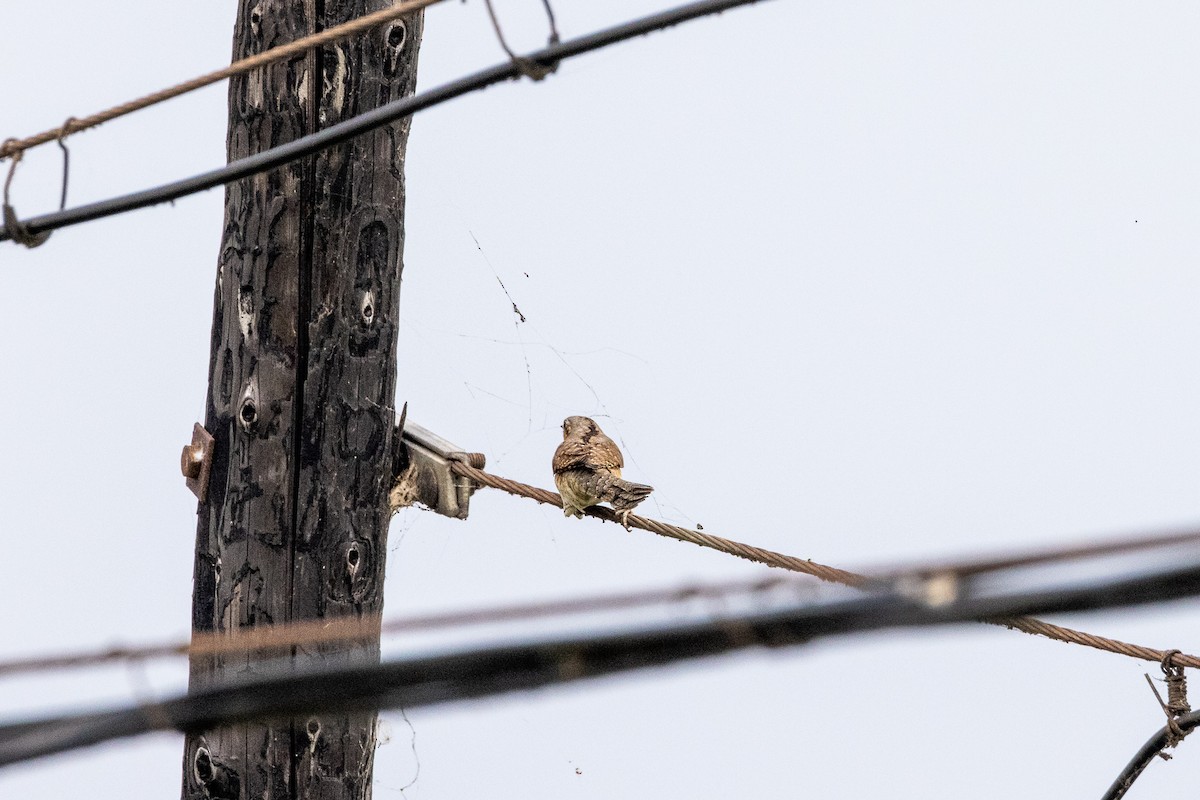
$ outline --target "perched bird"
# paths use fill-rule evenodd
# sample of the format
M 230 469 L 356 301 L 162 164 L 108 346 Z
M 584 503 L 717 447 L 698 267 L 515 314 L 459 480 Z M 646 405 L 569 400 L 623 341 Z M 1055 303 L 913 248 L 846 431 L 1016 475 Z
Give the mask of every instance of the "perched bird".
M 628 517 L 632 510 L 654 490 L 651 486 L 629 482 L 621 478 L 622 454 L 614 442 L 604 434 L 592 419 L 582 416 L 570 416 L 563 421 L 563 441 L 555 451 L 552 463 L 555 483 L 562 497 L 564 514 L 568 516 L 582 517 L 584 508 L 604 502 L 610 503 L 624 527 L 629 530 Z

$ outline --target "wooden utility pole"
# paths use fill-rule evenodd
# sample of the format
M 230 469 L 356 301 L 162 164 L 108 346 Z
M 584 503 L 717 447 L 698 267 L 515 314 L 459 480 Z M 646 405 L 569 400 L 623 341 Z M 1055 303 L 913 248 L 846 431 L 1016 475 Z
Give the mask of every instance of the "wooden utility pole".
M 381 611 L 395 423 L 396 341 L 404 232 L 406 119 L 318 155 L 228 186 L 216 286 L 205 428 L 215 437 L 207 500 L 200 505 L 194 571 L 193 630 L 215 632 L 317 618 L 376 615 Z M 281 144 L 414 92 L 423 16 L 418 12 L 377 29 L 230 81 L 227 149 L 231 161 Z M 370 797 L 375 737 L 375 714 L 340 714 L 222 727 L 186 737 L 182 797 L 346 800 Z M 388 6 L 387 0 L 240 0 L 233 46 L 235 60 Z M 267 656 L 277 669 L 279 654 L 244 653 L 192 660 L 191 687 L 256 674 Z M 378 639 L 363 645 L 306 646 L 282 657 L 297 668 L 378 657 Z

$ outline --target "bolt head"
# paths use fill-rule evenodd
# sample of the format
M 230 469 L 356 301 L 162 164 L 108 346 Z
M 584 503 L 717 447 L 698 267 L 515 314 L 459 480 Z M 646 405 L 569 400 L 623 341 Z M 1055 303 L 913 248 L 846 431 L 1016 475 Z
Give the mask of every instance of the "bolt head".
M 184 477 L 193 480 L 198 479 L 200 475 L 204 456 L 203 447 L 199 445 L 187 445 L 183 447 L 181 455 L 181 471 Z

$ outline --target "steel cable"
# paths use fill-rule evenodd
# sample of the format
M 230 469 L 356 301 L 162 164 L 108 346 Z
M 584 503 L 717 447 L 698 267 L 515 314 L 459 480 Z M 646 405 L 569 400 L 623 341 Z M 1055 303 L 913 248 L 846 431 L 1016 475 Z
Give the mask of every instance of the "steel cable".
M 351 664 L 325 664 L 297 671 L 293 665 L 197 689 L 181 696 L 104 711 L 0 723 L 0 766 L 153 730 L 195 731 L 245 720 L 401 706 L 408 708 L 490 696 L 688 661 L 749 648 L 794 646 L 820 639 L 905 627 L 943 626 L 1014 613 L 1084 611 L 1166 601 L 1200 594 L 1200 559 L 1190 563 L 1149 574 L 1112 578 L 1082 586 L 1053 586 L 1030 592 L 988 597 L 967 597 L 935 608 L 897 595 L 868 596 L 832 603 L 791 603 L 770 608 L 724 614 L 702 621 L 633 627 L 474 647 L 436 655 L 376 663 L 368 658 Z
M 83 118 L 70 118 L 62 126 L 22 139 L 10 139 L 0 146 L 0 160 L 32 148 L 99 125 L 234 76 L 240 75 L 320 46 L 349 37 L 404 15 L 437 3 L 443 0 L 407 0 L 398 4 L 245 58 L 220 69 Z
M 450 82 L 434 89 L 396 100 L 327 128 L 201 174 L 133 193 L 19 221 L 20 226 L 31 235 L 58 229 L 170 201 L 269 170 L 332 147 L 362 134 L 461 96 L 523 75 L 521 66 L 512 60 Z M 691 20 L 764 0 L 702 0 L 552 45 L 523 56 L 525 62 L 548 65 Z M 0 226 L 0 242 L 12 239 L 12 232 Z
M 826 581 L 860 588 L 870 580 L 868 576 L 788 555 L 631 514 L 627 519 L 630 526 L 770 566 L 810 575 Z M 1029 617 L 1017 616 L 980 621 L 1039 636 L 1149 661 L 1161 661 L 1167 651 L 1128 643 L 1072 629 Z M 451 461 L 451 468 L 458 474 L 479 484 L 562 508 L 562 502 L 559 494 L 485 472 L 472 466 L 464 459 Z M 619 523 L 614 512 L 606 508 L 593 506 L 584 510 L 585 514 L 602 520 Z M 1200 668 L 1200 657 L 1180 653 L 1173 662 L 1181 666 Z
M 688 586 L 677 588 L 575 598 L 558 601 L 525 603 L 463 611 L 453 611 L 389 620 L 376 616 L 317 619 L 216 632 L 194 632 L 189 642 L 180 641 L 139 646 L 114 646 L 101 650 L 88 650 L 48 656 L 34 656 L 0 661 L 0 678 L 28 672 L 97 666 L 114 662 L 126 662 L 180 656 L 209 656 L 251 652 L 288 651 L 292 648 L 324 644 L 378 640 L 381 635 L 542 619 L 558 616 L 611 612 L 703 600 L 725 601 L 736 595 L 753 595 L 785 588 L 804 589 L 812 586 L 797 579 L 768 578 L 748 581 Z

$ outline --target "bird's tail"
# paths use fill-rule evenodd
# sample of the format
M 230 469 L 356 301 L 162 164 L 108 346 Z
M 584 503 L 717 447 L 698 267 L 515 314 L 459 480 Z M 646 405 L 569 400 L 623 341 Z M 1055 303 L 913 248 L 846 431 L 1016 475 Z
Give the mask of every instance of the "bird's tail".
M 615 510 L 620 511 L 632 509 L 649 496 L 653 490 L 651 486 L 632 482 L 621 479 L 612 479 L 613 494 L 612 505 Z

